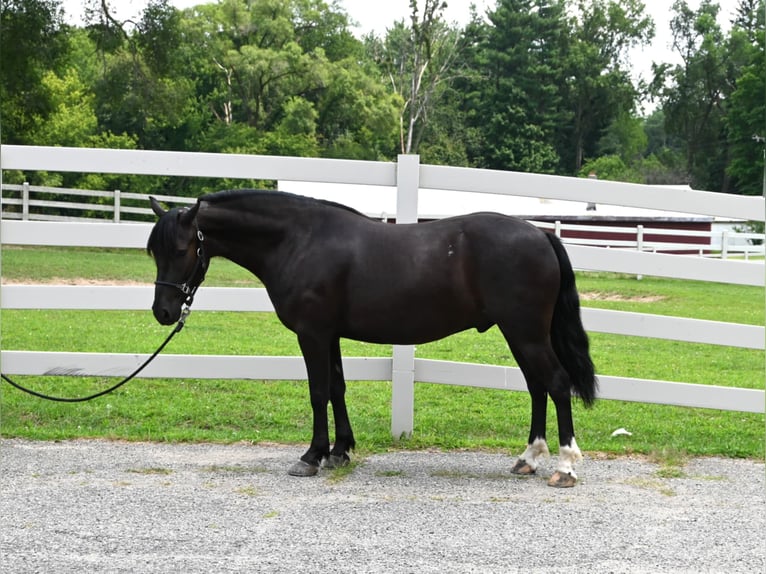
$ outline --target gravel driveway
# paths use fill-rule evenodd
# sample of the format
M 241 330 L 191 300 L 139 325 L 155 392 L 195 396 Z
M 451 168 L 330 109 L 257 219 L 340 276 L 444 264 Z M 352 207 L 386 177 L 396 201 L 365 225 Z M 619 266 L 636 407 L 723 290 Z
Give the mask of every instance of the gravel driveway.
M 657 465 L 634 458 L 588 458 L 579 465 L 580 483 L 572 490 L 548 488 L 544 482 L 553 470 L 554 458 L 545 462 L 534 478 L 517 478 L 508 473 L 513 460 L 501 454 L 478 452 L 396 452 L 368 457 L 341 479 L 326 471 L 311 479 L 289 478 L 285 469 L 304 451 L 302 447 L 192 444 L 156 444 L 95 441 L 39 442 L 0 440 L 0 545 L 2 573 L 137 573 L 320 572 L 449 573 L 488 572 L 647 573 L 680 572 L 749 573 L 766 571 L 764 463 L 743 460 L 693 459 L 677 473 L 662 473 Z

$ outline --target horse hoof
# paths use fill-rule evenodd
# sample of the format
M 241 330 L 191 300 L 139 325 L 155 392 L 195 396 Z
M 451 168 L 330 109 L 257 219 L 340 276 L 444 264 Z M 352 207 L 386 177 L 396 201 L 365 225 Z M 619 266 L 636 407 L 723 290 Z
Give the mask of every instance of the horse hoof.
M 292 476 L 303 477 L 308 477 L 313 476 L 317 474 L 319 470 L 319 465 L 310 464 L 300 460 L 293 465 L 292 465 L 288 471 L 288 474 Z
M 522 459 L 518 459 L 514 465 L 511 469 L 511 473 L 521 475 L 530 475 L 535 474 L 536 470 L 529 465 L 526 461 Z
M 549 480 L 547 484 L 552 487 L 559 488 L 570 488 L 575 486 L 576 482 L 576 478 L 570 474 L 556 471 Z
M 331 454 L 324 460 L 323 467 L 327 469 L 336 469 L 344 467 L 348 465 L 350 461 L 348 455 L 344 454 L 340 456 Z

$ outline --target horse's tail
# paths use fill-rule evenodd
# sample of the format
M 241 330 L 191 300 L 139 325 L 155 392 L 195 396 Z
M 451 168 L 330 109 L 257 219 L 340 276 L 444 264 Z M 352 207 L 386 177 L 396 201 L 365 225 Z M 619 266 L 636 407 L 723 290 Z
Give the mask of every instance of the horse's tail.
M 576 288 L 575 277 L 569 257 L 559 238 L 551 233 L 546 233 L 559 261 L 561 280 L 558 298 L 555 305 L 551 331 L 553 349 L 569 376 L 573 392 L 580 397 L 587 408 L 595 402 L 598 384 L 593 363 L 589 351 L 589 340 L 581 321 L 579 296 Z

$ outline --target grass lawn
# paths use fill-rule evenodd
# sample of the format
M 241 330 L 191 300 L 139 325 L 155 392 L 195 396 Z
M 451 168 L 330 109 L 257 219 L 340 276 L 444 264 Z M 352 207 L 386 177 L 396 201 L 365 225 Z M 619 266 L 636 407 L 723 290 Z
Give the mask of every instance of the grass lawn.
M 133 381 L 113 395 L 77 405 L 49 403 L 19 393 L 7 385 L 0 386 L 0 432 L 4 435 L 47 440 L 80 437 L 101 437 L 130 440 L 307 443 L 311 435 L 311 420 L 306 381 L 146 380 Z M 395 440 L 390 437 L 390 382 L 349 382 L 348 405 L 361 453 L 396 448 L 476 448 L 507 449 L 516 454 L 523 449 L 529 425 L 529 399 L 526 393 L 418 383 L 415 389 L 415 431 L 410 439 Z M 764 456 L 764 415 L 735 413 L 604 400 L 588 411 L 576 402 L 574 413 L 578 442 L 584 451 L 602 451 L 615 454 L 666 452 L 760 458 Z M 764 351 L 591 333 L 592 355 L 600 374 L 755 388 L 764 387 Z M 762 325 L 764 318 L 764 290 L 759 288 L 651 278 L 637 279 L 613 274 L 578 274 L 578 284 L 586 306 Z M 2 312 L 2 348 L 32 350 L 149 353 L 164 339 L 169 329 L 156 324 L 150 312 L 7 310 Z M 155 266 L 142 250 L 3 247 L 2 280 L 22 282 L 134 281 L 151 283 Z M 294 335 L 282 327 L 273 314 L 196 312 L 166 352 L 182 354 L 299 355 Z M 495 364 L 514 364 L 497 328 L 482 335 L 469 331 L 417 348 L 417 357 Z M 18 377 L 19 381 L 44 392 L 74 396 L 94 392 L 109 383 L 92 379 Z M 247 272 L 226 261 L 215 260 L 205 285 L 232 286 L 258 286 L 258 282 Z M 390 347 L 343 341 L 345 356 L 390 356 Z M 555 451 L 555 419 L 552 405 L 549 414 L 549 439 Z M 611 438 L 611 432 L 623 426 L 633 435 Z

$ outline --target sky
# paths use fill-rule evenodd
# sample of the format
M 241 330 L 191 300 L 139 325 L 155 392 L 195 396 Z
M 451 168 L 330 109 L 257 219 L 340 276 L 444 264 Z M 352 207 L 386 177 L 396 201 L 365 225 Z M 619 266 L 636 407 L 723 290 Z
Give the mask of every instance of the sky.
M 634 78 L 650 79 L 652 61 L 659 62 L 679 63 L 677 57 L 673 54 L 670 46 L 671 38 L 669 25 L 671 0 L 643 0 L 648 13 L 653 17 L 656 27 L 654 40 L 651 46 L 643 50 L 634 50 L 630 55 Z M 382 36 L 396 21 L 409 18 L 409 0 L 338 0 L 340 6 L 344 8 L 353 22 L 357 24 L 356 32 L 360 36 L 372 31 Z M 464 25 L 469 20 L 471 3 L 475 4 L 480 15 L 495 5 L 495 0 L 447 0 L 448 5 L 444 14 L 446 21 Z M 146 4 L 146 0 L 111 0 L 110 4 L 114 6 L 117 13 L 122 17 L 136 16 Z M 717 0 L 721 10 L 718 17 L 724 30 L 728 30 L 730 21 L 738 4 L 738 0 Z M 71 21 L 77 22 L 82 12 L 82 0 L 64 0 L 64 7 Z M 179 8 L 189 7 L 205 2 L 205 0 L 171 0 L 172 4 Z M 690 7 L 696 9 L 699 5 L 699 0 L 687 0 Z

